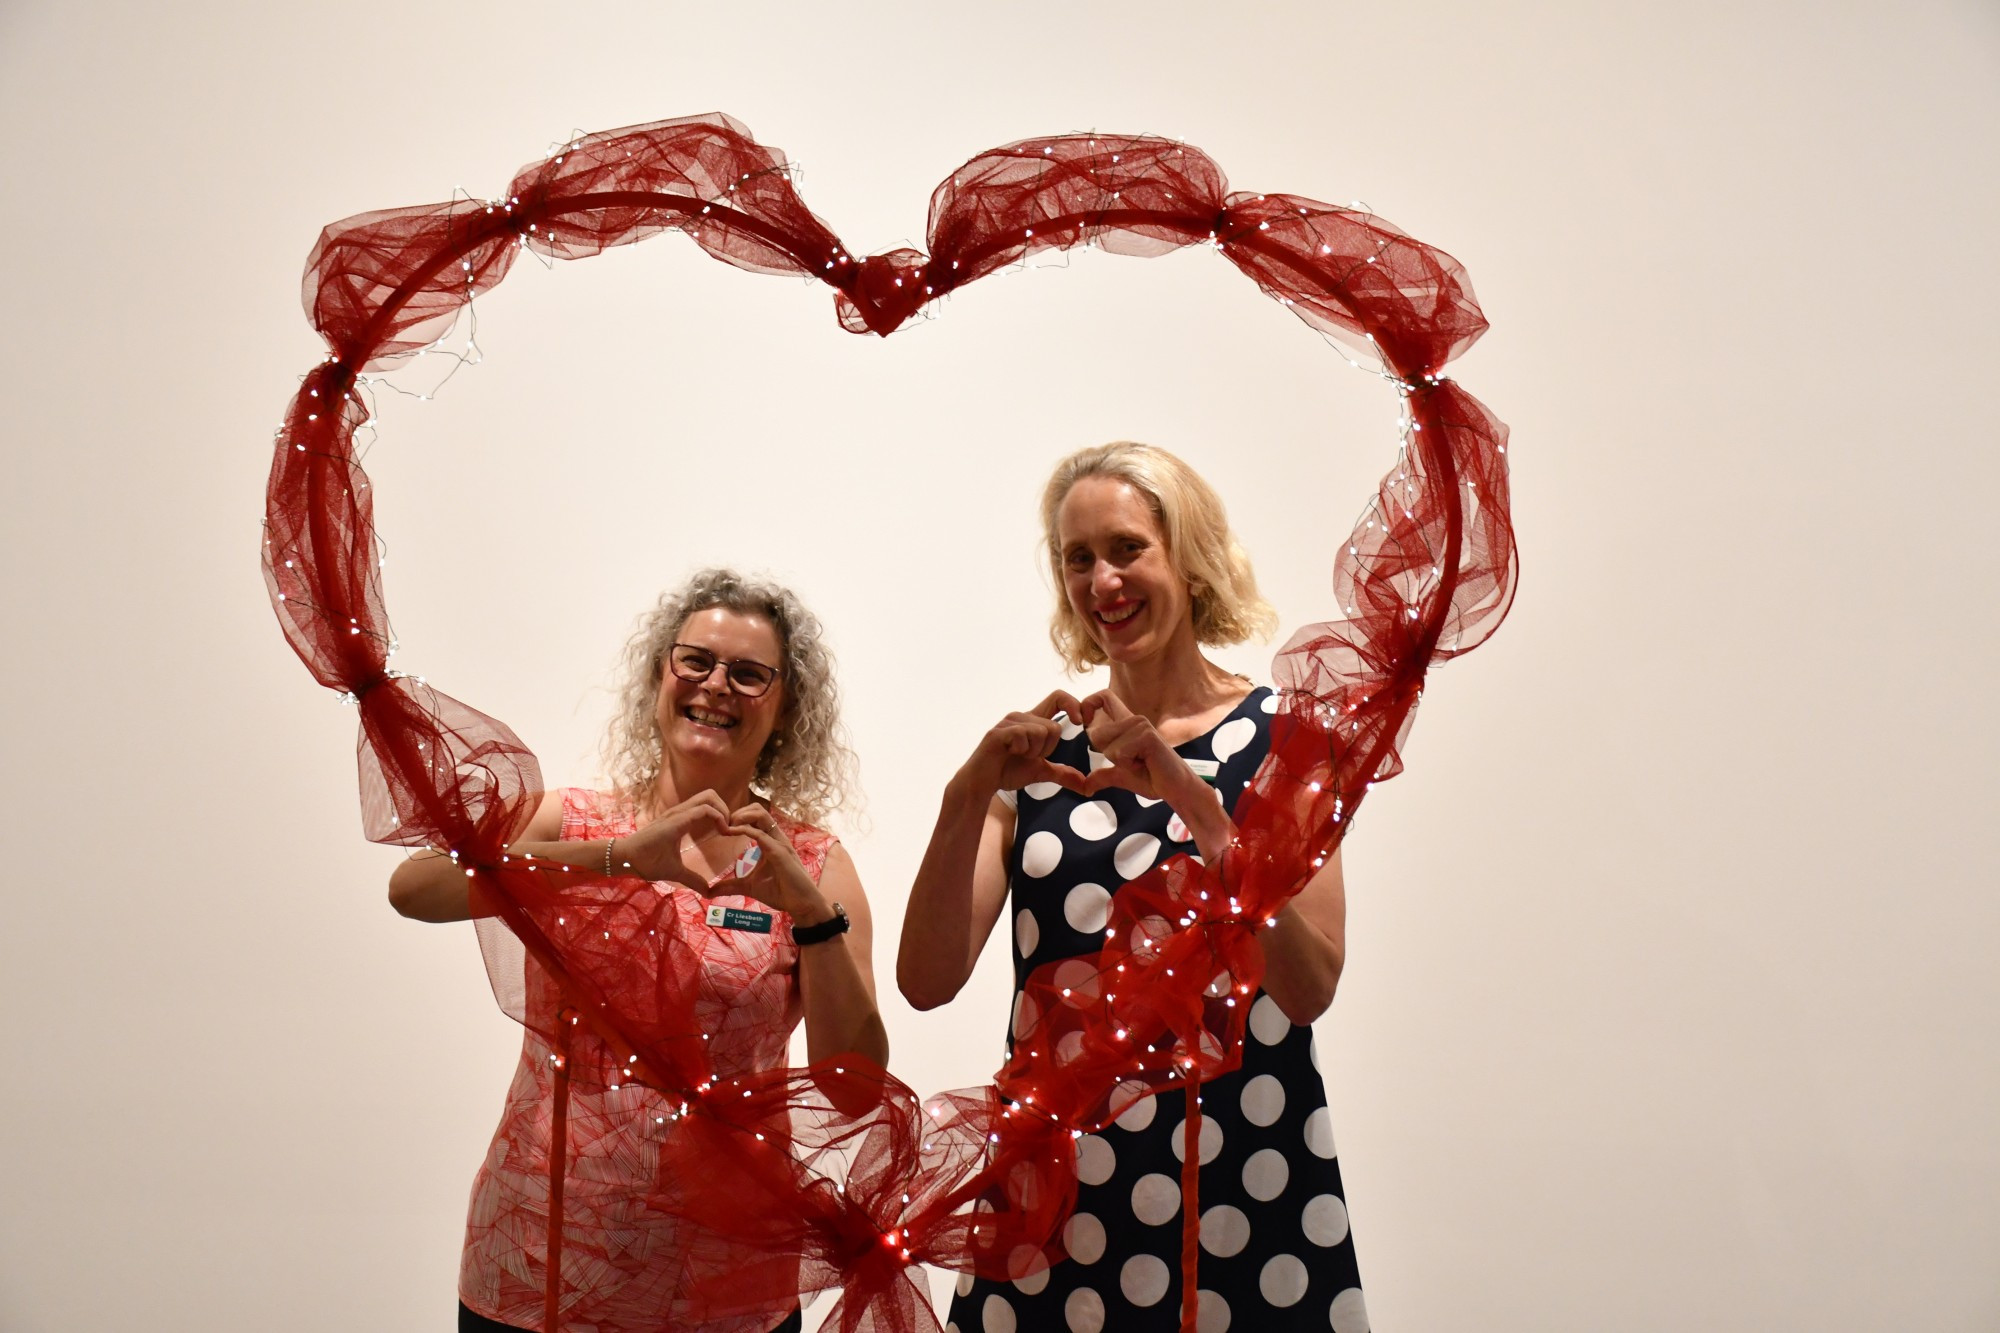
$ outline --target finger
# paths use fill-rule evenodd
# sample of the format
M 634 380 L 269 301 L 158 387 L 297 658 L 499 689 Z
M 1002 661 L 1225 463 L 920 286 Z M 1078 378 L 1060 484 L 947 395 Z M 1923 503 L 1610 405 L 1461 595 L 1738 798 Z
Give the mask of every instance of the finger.
M 690 889 L 700 894 L 707 894 L 709 890 L 708 882 L 703 878 L 684 866 L 677 864 L 663 875 L 663 881 L 673 883 Z
M 1057 712 L 1065 712 L 1072 720 L 1083 721 L 1083 706 L 1073 695 L 1066 691 L 1058 689 L 1029 711 L 1034 715 L 1052 719 Z
M 770 831 L 758 824 L 752 823 L 741 823 L 726 826 L 724 831 L 734 836 L 742 836 L 751 839 L 767 854 L 773 854 L 779 850 L 780 844 Z
M 706 789 L 673 808 L 668 817 L 676 818 L 683 830 L 705 826 L 727 819 L 729 812 L 727 806 L 712 789 Z
M 1085 796 L 1093 797 L 1108 789 L 1117 788 L 1150 796 L 1150 788 L 1139 782 L 1131 771 L 1116 765 L 1095 769 L 1087 775 L 1080 775 L 1080 785 L 1071 789 Z
M 1134 730 L 1129 720 L 1123 723 L 1114 722 L 1099 716 L 1087 731 L 1091 747 L 1098 752 L 1109 756 L 1111 750 L 1128 742 Z
M 1017 755 L 1046 754 L 1060 739 L 1060 729 L 1043 719 L 1033 719 L 1026 721 L 1008 724 L 1005 732 L 1010 753 Z
M 1017 754 L 1028 754 L 1037 753 L 1045 759 L 1063 740 L 1062 724 L 1052 718 L 1033 713 L 1010 713 L 1006 723 L 1031 740 L 1028 748 L 1012 751 Z
M 1121 699 L 1110 690 L 1106 689 L 1092 696 L 1097 711 L 1114 721 L 1123 720 L 1134 716 L 1131 711 Z

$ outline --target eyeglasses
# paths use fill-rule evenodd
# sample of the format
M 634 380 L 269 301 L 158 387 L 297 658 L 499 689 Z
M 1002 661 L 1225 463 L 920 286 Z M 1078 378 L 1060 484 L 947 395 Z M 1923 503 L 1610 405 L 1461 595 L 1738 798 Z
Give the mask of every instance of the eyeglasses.
M 740 696 L 755 698 L 764 695 L 780 674 L 778 669 L 750 659 L 726 660 L 706 649 L 692 645 L 676 643 L 671 646 L 669 662 L 673 674 L 680 679 L 695 683 L 706 682 L 719 664 L 725 668 L 725 678 L 730 689 Z

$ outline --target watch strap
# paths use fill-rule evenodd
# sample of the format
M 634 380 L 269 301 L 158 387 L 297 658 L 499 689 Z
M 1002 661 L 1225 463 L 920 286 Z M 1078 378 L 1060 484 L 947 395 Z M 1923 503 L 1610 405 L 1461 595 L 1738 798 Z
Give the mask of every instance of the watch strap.
M 800 946 L 804 946 L 823 942 L 847 931 L 850 927 L 850 921 L 842 905 L 836 902 L 832 904 L 833 915 L 825 921 L 812 925 L 802 926 L 794 924 L 792 931 L 794 943 Z

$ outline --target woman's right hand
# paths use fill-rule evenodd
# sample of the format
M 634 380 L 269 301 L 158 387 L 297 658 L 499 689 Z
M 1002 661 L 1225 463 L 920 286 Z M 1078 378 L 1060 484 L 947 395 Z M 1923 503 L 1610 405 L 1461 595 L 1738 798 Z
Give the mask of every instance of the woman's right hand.
M 998 791 L 1016 789 L 1037 782 L 1052 782 L 1074 789 L 1084 776 L 1071 767 L 1050 763 L 1048 758 L 1062 739 L 1063 723 L 1056 718 L 1061 713 L 1075 725 L 1083 721 L 1081 704 L 1068 692 L 1057 690 L 1028 712 L 1011 712 L 985 734 L 961 772 L 976 783 L 987 797 Z
M 711 788 L 675 806 L 633 834 L 617 837 L 611 858 L 615 866 L 648 881 L 671 881 L 702 892 L 708 888 L 708 880 L 683 864 L 682 845 L 688 839 L 726 831 L 730 821 L 730 810 Z

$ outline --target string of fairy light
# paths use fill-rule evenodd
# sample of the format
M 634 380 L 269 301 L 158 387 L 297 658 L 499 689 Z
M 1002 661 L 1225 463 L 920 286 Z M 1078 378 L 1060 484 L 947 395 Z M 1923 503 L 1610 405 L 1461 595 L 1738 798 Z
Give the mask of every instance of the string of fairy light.
M 1401 488 L 1398 496 L 1403 520 L 1399 524 L 1394 514 L 1383 512 L 1383 493 L 1392 483 L 1388 482 L 1371 499 L 1355 536 L 1346 546 L 1347 557 L 1360 563 L 1354 565 L 1356 584 L 1372 580 L 1381 583 L 1382 576 L 1369 573 L 1361 545 L 1367 534 L 1379 531 L 1385 541 L 1391 530 L 1398 530 L 1401 538 L 1422 537 L 1421 533 L 1412 531 L 1406 526 L 1415 520 L 1415 511 L 1424 494 L 1422 488 L 1428 479 L 1425 470 L 1419 468 L 1414 460 L 1423 452 L 1417 448 L 1418 437 L 1424 428 L 1423 414 L 1418 404 L 1449 382 L 1433 369 L 1421 372 L 1420 377 L 1406 380 L 1394 372 L 1387 357 L 1382 357 L 1373 332 L 1365 332 L 1364 337 L 1372 352 L 1379 358 L 1378 364 L 1372 366 L 1356 358 L 1337 340 L 1328 336 L 1326 329 L 1314 324 L 1321 337 L 1334 344 L 1347 364 L 1389 380 L 1398 388 L 1400 407 L 1398 428 L 1399 442 L 1396 469 L 1392 484 Z M 358 452 L 324 452 L 320 456 L 350 466 L 364 489 L 369 484 L 359 466 L 360 457 L 377 442 L 378 434 L 374 425 L 377 415 L 374 391 L 377 386 L 387 387 L 394 392 L 427 401 L 466 366 L 479 364 L 484 357 L 478 346 L 475 301 L 482 271 L 492 262 L 488 254 L 476 268 L 469 244 L 465 255 L 458 260 L 463 286 L 462 311 L 456 313 L 444 331 L 421 346 L 410 349 L 404 359 L 415 362 L 418 358 L 443 356 L 450 360 L 449 368 L 441 379 L 424 390 L 412 393 L 393 381 L 386 373 L 358 374 L 348 377 L 345 389 L 348 399 L 360 408 L 363 414 L 353 431 L 367 430 L 366 447 Z M 1174 920 L 1159 919 L 1166 933 L 1158 940 L 1148 930 L 1147 923 L 1155 918 L 1140 918 L 1132 920 L 1127 927 L 1136 933 L 1130 954 L 1122 955 L 1131 960 L 1146 962 L 1149 968 L 1156 959 L 1166 980 L 1175 980 L 1173 967 L 1165 960 L 1180 956 L 1173 947 L 1175 936 L 1187 931 L 1202 931 L 1232 925 L 1248 928 L 1275 924 L 1275 917 L 1267 917 L 1262 920 L 1245 920 L 1243 906 L 1233 894 L 1228 895 L 1229 914 L 1225 916 L 1213 907 L 1204 908 L 1198 904 L 1211 902 L 1208 888 L 1197 887 L 1198 900 L 1184 903 L 1185 909 Z M 850 308 L 871 331 L 885 333 L 899 327 L 910 315 L 921 314 L 926 318 L 936 318 L 936 306 L 941 297 L 934 282 L 924 284 L 922 301 L 914 301 L 915 293 L 910 291 L 902 302 L 889 308 L 895 312 L 893 320 L 878 306 L 863 307 L 864 292 L 855 280 L 863 277 L 864 268 L 872 271 L 876 260 L 860 263 L 837 242 L 830 251 L 814 261 L 821 265 L 819 276 L 839 289 Z M 704 242 L 707 226 L 725 225 L 754 236 L 760 236 L 756 219 L 732 206 L 729 198 L 759 175 L 783 176 L 795 199 L 797 183 L 802 176 L 794 163 L 782 162 L 764 170 L 744 172 L 728 183 L 717 197 L 670 204 L 680 212 L 676 221 L 651 226 L 649 230 L 675 230 L 690 234 L 698 242 Z M 1406 610 L 1409 621 L 1416 622 L 1427 602 L 1439 617 L 1450 610 L 1452 582 L 1458 573 L 1451 550 L 1460 543 L 1463 518 L 1459 508 L 1458 486 L 1454 484 L 1434 497 L 1442 502 L 1447 516 L 1447 551 L 1442 557 L 1433 551 L 1428 575 L 1393 590 Z M 1390 702 L 1388 706 L 1396 711 L 1375 720 L 1382 731 L 1372 758 L 1357 772 L 1358 793 L 1334 792 L 1328 831 L 1333 836 L 1315 848 L 1311 864 L 1316 868 L 1323 865 L 1342 829 L 1338 828 L 1349 813 L 1347 798 L 1352 793 L 1356 798 L 1370 787 L 1382 757 L 1389 753 L 1398 726 L 1390 724 L 1407 715 L 1420 695 L 1421 667 L 1419 662 L 1415 667 L 1417 687 L 1408 691 L 1407 696 Z M 1064 253 L 1065 265 L 1069 258 L 1067 251 L 1080 245 L 1089 249 L 1096 243 L 1092 227 L 1108 228 L 1114 225 L 1102 220 L 1113 210 L 1099 209 L 1096 223 L 1083 215 L 1055 219 L 1055 225 L 1046 232 L 1041 247 L 1034 246 L 1036 236 L 1034 227 L 1023 227 L 1018 244 L 1022 249 L 1015 262 L 1007 266 L 1014 271 L 1046 266 L 1030 263 L 1037 249 L 1053 245 Z M 1097 1030 L 1121 1045 L 1136 1037 L 1115 1014 L 1117 976 L 1126 975 L 1126 963 L 1115 964 L 1115 971 L 1097 973 L 1104 983 L 1100 1009 L 1080 1020 L 1075 1035 L 1087 1030 Z M 563 243 L 553 218 L 560 210 L 554 210 L 527 221 L 525 228 L 515 227 L 514 247 L 542 258 L 545 267 L 552 267 Z M 1304 711 L 1323 731 L 1334 732 L 1344 720 L 1351 736 L 1358 740 L 1362 731 L 1362 722 L 1356 715 L 1365 706 L 1370 706 L 1375 698 L 1374 694 L 1364 693 L 1347 703 L 1348 718 L 1330 716 L 1331 708 L 1323 701 L 1315 701 Z M 1065 1123 L 1052 1112 L 1036 1105 L 1031 1093 L 1017 1098 L 1002 1094 L 1001 1118 L 1008 1118 L 1018 1109 L 1028 1119 L 1043 1123 L 1052 1129 L 1068 1128 L 1071 1142 L 1081 1137 L 1083 1130 Z M 454 219 L 462 202 L 468 210 L 481 210 L 480 216 L 512 217 L 516 209 L 522 207 L 521 196 L 511 193 L 499 199 L 478 200 L 467 191 L 455 192 L 449 207 Z M 419 687 L 426 686 L 423 678 L 398 670 L 387 670 L 386 661 L 400 648 L 392 633 L 367 630 L 370 635 L 379 639 L 383 654 L 383 664 L 378 673 L 381 681 L 413 681 Z M 643 1082 L 648 1072 L 639 1055 L 628 1050 L 614 1031 L 606 1031 L 593 1017 L 593 1025 L 625 1058 L 625 1072 L 620 1076 Z M 752 1096 L 750 1089 L 741 1086 L 741 1080 L 728 1080 L 721 1084 L 710 1078 L 687 1090 L 688 1097 L 706 1103 L 718 1092 L 740 1092 L 745 1099 Z M 1192 1079 L 1197 1065 L 1195 1054 L 1183 1052 L 1165 1059 L 1160 1075 L 1164 1080 Z M 899 1226 L 883 1233 L 881 1239 L 890 1252 L 906 1263 L 912 1261 L 912 1251 L 906 1243 L 911 1234 L 907 1227 Z M 1226 973 L 1203 988 L 1214 998 L 1223 998 L 1227 1010 L 1237 1010 L 1237 996 L 1250 994 L 1250 986 L 1238 980 L 1232 985 L 1224 984 L 1222 992 L 1215 992 L 1215 985 L 1223 983 Z M 1136 1085 L 1142 1093 L 1145 1089 L 1144 1078 L 1149 1067 L 1161 1069 L 1158 1059 L 1162 1054 L 1157 1041 L 1146 1041 L 1144 1054 L 1132 1062 L 1132 1072 L 1141 1077 Z M 1407 239 L 1374 231 L 1375 253 L 1363 256 L 1353 265 L 1356 269 L 1375 264 L 1379 255 L 1398 240 L 1411 244 Z M 586 142 L 584 136 L 573 136 L 563 144 L 552 146 L 546 156 L 556 165 L 562 164 L 569 153 L 576 151 Z M 1236 235 L 1226 235 L 1211 230 L 1206 240 L 1217 252 L 1225 252 L 1230 245 L 1251 243 Z M 465 320 L 466 336 L 464 351 L 453 351 L 443 345 L 461 318 Z M 1028 1033 L 1030 1058 L 1040 1058 L 1041 1052 L 1033 1043 L 1035 1034 L 1053 1014 L 1053 1010 L 1034 1019 Z M 1219 1045 L 1210 1033 L 1203 1029 L 1198 1031 L 1197 1052 L 1206 1060 L 1210 1058 L 1207 1047 Z M 273 591 L 276 601 L 282 606 L 292 594 L 288 587 L 278 586 L 286 581 L 277 574 L 273 565 Z M 1116 1076 L 1106 1097 L 1105 1110 L 1115 1110 L 1115 1100 L 1128 1079 Z M 906 270 L 913 282 L 921 281 L 932 259 L 912 250 L 923 261 Z M 1214 868 L 1203 866 L 1190 883 L 1200 886 L 1216 883 Z M 387 549 L 379 535 L 374 532 L 370 531 L 376 543 L 374 554 L 377 570 L 386 563 Z M 504 851 L 498 861 L 503 883 L 509 871 L 522 868 Z M 933 1119 L 941 1120 L 945 1113 L 942 1100 L 935 1099 L 922 1104 Z M 950 1194 L 947 1200 L 961 1205 L 971 1197 L 972 1183 Z M 477 874 L 478 866 L 460 857 L 459 849 L 453 848 L 452 855 L 468 876 Z M 996 254 L 1012 247 L 997 233 L 989 243 L 989 251 Z M 361 705 L 364 701 L 357 688 L 340 691 L 344 702 Z M 605 242 L 600 238 L 593 239 L 583 231 L 584 243 L 596 249 L 606 244 L 618 244 L 629 236 Z M 294 444 L 300 452 L 310 452 L 310 447 L 304 439 L 288 441 L 281 430 L 279 446 L 282 450 L 287 442 Z M 1273 290 L 1267 285 L 1266 290 L 1288 308 L 1295 304 L 1293 297 L 1287 293 Z M 365 632 L 357 617 L 348 617 L 349 635 L 360 635 Z M 904 271 L 896 271 L 891 279 L 894 290 L 903 291 Z M 338 415 L 333 426 L 318 429 L 334 431 L 336 440 L 340 438 L 344 423 Z M 1076 987 L 1063 987 L 1059 999 L 1070 1001 L 1076 998 Z M 1122 154 L 1106 145 L 1112 166 L 1121 164 Z M 1310 783 L 1309 792 L 1316 797 L 1322 795 L 1322 783 L 1316 779 Z M 1316 221 L 1304 206 L 1297 208 L 1298 216 L 1310 224 Z M 689 1115 L 693 1102 L 683 1097 L 678 1115 Z M 810 263 L 801 262 L 802 276 L 809 281 L 814 278 Z M 1054 158 L 1054 143 L 1042 144 L 1043 158 Z M 1271 231 L 1272 218 L 1258 220 L 1257 231 Z M 1351 602 L 1345 609 L 1350 617 L 1361 616 L 1358 604 Z M 317 426 L 320 414 L 309 410 L 306 414 L 307 424 Z M 1107 940 L 1115 940 L 1121 928 L 1114 924 L 1106 930 Z M 988 1143 L 999 1144 L 1001 1138 L 997 1128 L 988 1132 Z M 1321 243 L 1320 254 L 1329 257 L 1335 253 L 1331 244 Z M 1476 499 L 1477 489 L 1469 476 L 1463 485 Z M 1098 150 L 1098 136 L 1087 136 L 1088 147 L 1094 152 Z M 1360 202 L 1356 201 L 1352 214 L 1357 217 L 1367 216 Z M 1338 215 L 1350 211 L 1328 208 L 1318 216 Z M 1113 204 L 1122 202 L 1122 191 L 1109 191 Z M 294 561 L 290 556 L 283 558 L 283 569 L 294 569 Z M 608 136 L 595 136 L 599 142 L 616 142 L 616 134 Z M 327 609 L 308 605 L 298 608 L 325 614 Z M 795 251 L 779 246 L 780 252 L 802 260 Z M 928 1152 L 936 1146 L 934 1139 L 925 1139 L 924 1150 Z M 563 1065 L 563 1057 L 558 1052 L 551 1057 L 560 1069 Z M 1231 840 L 1232 851 L 1242 847 L 1241 837 Z M 946 287 L 945 295 L 949 295 L 958 283 L 955 278 Z M 568 927 L 567 917 L 557 916 L 557 926 Z M 659 151 L 660 145 L 648 140 L 642 145 Z M 1185 145 L 1175 145 L 1176 157 L 1185 153 Z M 338 366 L 338 352 L 328 357 L 329 363 Z M 961 260 L 955 257 L 951 262 L 952 270 L 957 270 Z M 1254 197 L 1257 203 L 1267 203 L 1267 196 L 1259 195 Z M 639 142 L 640 136 L 635 131 L 627 142 Z M 1125 140 L 1126 152 L 1138 140 Z M 835 1181 L 836 1186 L 845 1194 L 844 1181 Z M 318 388 L 306 391 L 315 399 L 318 395 Z M 1329 290 L 1339 290 L 1340 284 L 1336 282 L 1329 285 Z M 886 327 L 876 327 L 876 319 L 886 321 Z M 1192 987 L 1197 979 L 1187 979 L 1184 984 Z M 1150 1067 L 1145 1055 L 1157 1058 Z M 437 716 L 434 707 L 427 714 L 435 720 Z M 627 147 L 626 158 L 633 158 L 633 150 Z M 387 624 L 386 611 L 380 611 L 383 623 Z M 760 1130 L 755 1136 L 759 1142 L 765 1138 Z M 963 185 L 962 180 L 955 174 L 954 184 Z M 906 1191 L 902 1197 L 906 1206 L 910 1196 Z M 1173 199 L 1173 191 L 1165 190 L 1166 198 Z M 1498 452 L 1504 455 L 1505 445 L 1498 444 Z M 544 866 L 531 864 L 531 869 L 540 870 Z M 548 255 L 541 253 L 544 245 L 548 247 Z M 419 741 L 419 749 L 424 750 L 426 743 Z M 362 364 L 368 364 L 368 357 L 362 356 Z M 1448 460 L 1450 456 L 1448 451 L 1440 457 Z M 1437 642 L 1433 632 L 1428 641 Z M 1152 876 L 1157 877 L 1161 872 L 1157 868 Z M 578 1021 L 573 1016 L 570 1021 L 572 1026 Z M 981 1177 L 975 1176 L 972 1184 L 977 1183 Z M 1198 866 L 1200 858 L 1191 858 Z M 701 219 L 715 219 L 712 224 Z M 1095 177 L 1095 166 L 1089 168 Z M 1266 860 L 1275 859 L 1267 853 Z M 267 536 L 267 548 L 272 544 Z M 611 939 L 608 930 L 604 938 Z M 718 208 L 723 214 L 716 217 Z M 849 327 L 860 329 L 850 322 Z

